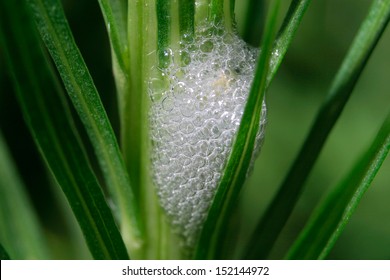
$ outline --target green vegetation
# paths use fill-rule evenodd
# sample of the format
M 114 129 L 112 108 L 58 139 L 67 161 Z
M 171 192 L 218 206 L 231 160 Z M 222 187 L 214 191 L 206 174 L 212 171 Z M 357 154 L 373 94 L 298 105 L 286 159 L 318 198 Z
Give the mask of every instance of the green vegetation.
M 70 0 L 0 1 L 0 168 L 0 255 L 2 259 L 90 258 L 99 259 L 243 259 L 328 259 L 390 259 L 390 231 L 388 197 L 389 163 L 386 157 L 390 148 L 390 121 L 386 61 L 390 44 L 386 27 L 390 18 L 390 0 L 360 1 L 352 5 L 344 1 L 276 0 L 264 1 L 204 0 L 196 1 L 146 0 L 142 1 L 104 0 L 83 4 Z M 243 96 L 245 100 L 240 123 L 224 123 L 227 132 L 230 128 L 237 133 L 225 141 L 228 153 L 225 158 L 211 157 L 213 138 L 224 134 L 220 126 L 212 126 L 222 119 L 211 103 L 225 104 L 229 92 L 236 92 L 235 83 L 245 83 L 248 76 L 254 77 Z M 226 69 L 220 74 L 220 64 L 197 82 L 203 66 L 214 63 L 212 58 L 226 50 Z M 180 144 L 180 130 L 190 131 L 194 125 L 201 128 L 198 142 Z M 253 167 L 253 153 L 263 141 L 259 135 L 263 128 L 264 99 L 267 105 L 267 126 L 262 150 Z M 234 65 L 238 49 L 243 57 L 258 53 L 256 65 Z M 185 121 L 208 110 L 218 118 L 210 122 L 206 115 L 203 126 Z M 237 31 L 248 43 L 260 47 L 259 53 L 235 38 Z M 171 111 L 176 106 L 188 111 L 179 117 Z M 203 161 L 207 162 L 211 177 L 202 171 Z M 220 160 L 222 170 L 214 169 L 214 160 Z M 223 40 L 222 48 L 216 49 L 214 40 Z M 221 107 L 230 116 L 238 113 Z M 191 180 L 194 196 L 186 197 L 191 191 Z M 181 221 L 188 216 L 188 226 Z M 168 154 L 168 164 L 162 157 Z M 217 77 L 208 83 L 209 76 Z

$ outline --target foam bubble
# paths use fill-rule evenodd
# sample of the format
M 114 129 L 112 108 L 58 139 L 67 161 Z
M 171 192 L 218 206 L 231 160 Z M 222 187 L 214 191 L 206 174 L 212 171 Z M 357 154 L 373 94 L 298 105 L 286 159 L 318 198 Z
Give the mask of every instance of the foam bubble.
M 150 123 L 150 131 L 152 142 L 152 162 L 153 174 L 160 202 L 175 228 L 185 240 L 185 246 L 189 247 L 193 246 L 213 198 L 232 148 L 233 141 L 238 129 L 253 78 L 258 50 L 250 47 L 236 35 L 213 29 L 201 28 L 201 33 L 190 43 L 182 42 L 181 63 L 177 63 L 174 59 L 160 74 L 166 80 L 150 79 L 148 91 L 151 98 Z M 257 134 L 254 156 L 258 154 L 264 135 L 264 128 L 266 120 L 266 110 L 264 102 L 259 130 Z

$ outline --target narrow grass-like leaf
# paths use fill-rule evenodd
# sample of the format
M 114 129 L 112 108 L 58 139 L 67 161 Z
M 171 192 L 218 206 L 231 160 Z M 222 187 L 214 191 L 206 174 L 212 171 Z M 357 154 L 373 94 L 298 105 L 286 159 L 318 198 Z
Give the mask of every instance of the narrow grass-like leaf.
M 381 36 L 390 18 L 390 0 L 376 0 L 374 1 L 366 18 L 363 23 L 330 88 L 328 96 L 321 108 L 303 145 L 297 157 L 278 192 L 264 216 L 257 226 L 256 229 L 248 246 L 246 258 L 254 259 L 259 258 L 266 258 L 292 211 L 303 189 L 304 184 L 329 134 L 340 115 L 352 92 L 354 87 L 370 56 Z
M 129 166 L 128 162 L 130 161 L 128 155 L 130 153 L 134 153 L 138 156 L 138 149 L 133 145 L 127 143 L 130 138 L 132 140 L 137 138 L 129 128 L 133 122 L 131 122 L 131 118 L 128 119 L 129 111 L 135 111 L 133 110 L 129 110 L 128 104 L 130 104 L 136 108 L 137 108 L 137 104 L 133 104 L 127 97 L 130 91 L 129 77 L 130 57 L 128 34 L 128 4 L 126 0 L 99 0 L 100 8 L 102 12 L 106 25 L 107 32 L 109 36 L 111 48 L 112 60 L 112 67 L 116 86 L 118 102 L 118 107 L 120 123 L 121 141 L 124 161 L 126 166 Z M 138 189 L 139 165 L 137 161 L 134 166 L 130 166 L 127 170 L 132 184 L 131 186 L 136 200 L 138 197 Z M 133 137 L 126 138 L 129 133 Z M 127 151 L 127 147 L 129 147 L 130 152 Z
M 186 42 L 192 38 L 194 34 L 195 30 L 195 2 L 193 1 L 183 0 L 179 0 L 179 20 L 180 38 L 182 42 Z
M 157 50 L 159 61 L 159 65 L 162 69 L 167 67 L 170 63 L 172 56 L 169 49 L 171 30 L 171 18 L 170 14 L 171 6 L 171 1 L 161 0 L 156 0 L 157 25 Z
M 206 19 L 211 23 L 218 25 L 223 25 L 227 31 L 232 32 L 235 27 L 234 16 L 234 8 L 235 4 L 233 0 L 208 0 L 204 1 L 197 1 L 196 10 L 201 11 L 201 15 L 203 13 L 202 9 L 203 8 L 199 9 L 200 6 L 205 5 L 204 10 L 208 13 L 206 18 L 201 16 L 200 14 L 199 18 Z
M 285 55 L 294 38 L 298 28 L 301 22 L 306 11 L 312 0 L 293 0 L 290 5 L 287 14 L 279 31 L 277 37 L 274 47 L 272 62 L 267 80 L 269 84 L 272 80 L 276 74 Z
M 72 122 L 72 117 L 64 100 L 61 88 L 42 48 L 41 42 L 35 28 L 30 10 L 25 2 L 7 1 L 1 1 L 0 7 L 1 13 L 1 24 L 0 43 L 5 55 L 6 64 L 13 79 L 14 85 L 26 122 L 43 157 L 64 192 L 81 227 L 92 255 L 97 259 L 128 259 L 127 252 L 120 234 L 117 228 L 112 214 L 105 200 L 100 186 L 90 166 L 88 159 Z
M 390 114 L 389 114 L 374 140 L 365 153 L 346 177 L 332 192 L 313 214 L 308 223 L 304 228 L 287 255 L 287 259 L 324 259 L 330 252 L 338 238 L 340 236 L 364 194 L 366 192 L 385 159 L 390 149 Z
M 10 256 L 9 255 L 5 249 L 2 245 L 1 243 L 0 245 L 0 260 L 10 260 Z
M 99 4 L 106 24 L 108 33 L 110 40 L 112 51 L 113 56 L 113 60 L 117 62 L 113 66 L 118 65 L 122 73 L 127 73 L 129 61 L 128 53 L 127 32 L 127 1 L 123 0 L 99 0 Z M 114 69 L 115 72 L 115 66 Z
M 133 159 L 139 157 L 139 147 L 133 144 L 138 142 L 138 134 L 134 133 L 133 125 L 138 125 L 138 121 L 134 121 L 135 117 L 140 107 L 136 102 L 132 102 L 129 98 L 132 87 L 139 84 L 130 83 L 130 67 L 132 59 L 130 59 L 130 50 L 131 46 L 135 40 L 128 42 L 129 34 L 128 26 L 129 20 L 128 10 L 133 10 L 132 3 L 128 4 L 126 0 L 99 0 L 100 7 L 104 18 L 111 45 L 112 61 L 112 65 L 116 86 L 118 101 L 118 106 L 120 123 L 121 145 L 125 165 L 131 181 L 131 185 L 135 198 L 138 199 L 139 185 L 139 174 L 140 166 L 139 162 Z
M 130 184 L 130 180 L 123 161 L 116 138 L 99 96 L 94 84 L 83 59 L 76 45 L 59 0 L 28 0 L 32 8 L 36 23 L 43 39 L 55 63 L 64 83 L 66 89 L 84 125 L 92 143 L 105 179 L 114 201 L 118 207 L 120 220 L 121 229 L 127 246 L 131 249 L 137 250 L 141 245 L 141 227 L 139 219 L 138 206 L 136 201 Z
M 43 239 L 43 232 L 41 231 L 39 223 L 34 210 L 28 198 L 27 194 L 18 174 L 15 166 L 2 135 L 0 131 L 0 242 L 6 246 L 13 259 L 46 259 L 49 257 L 47 247 Z
M 209 9 L 210 11 L 210 0 L 198 0 L 197 2 L 196 0 L 195 11 L 195 26 L 196 26 L 201 23 L 204 23 L 205 20 L 209 19 L 210 14 Z
M 276 31 L 276 24 L 280 1 L 274 1 L 274 5 L 270 10 L 260 55 L 254 79 L 236 138 L 233 145 L 232 152 L 226 166 L 219 185 L 214 199 L 205 222 L 203 226 L 194 256 L 197 259 L 211 259 L 219 256 L 220 246 L 223 244 L 225 231 L 233 208 L 236 204 L 239 192 L 246 178 L 253 151 L 256 135 L 259 124 L 263 100 L 266 87 L 266 79 L 268 72 L 273 42 Z
M 224 17 L 224 0 L 210 0 L 210 11 L 209 9 L 210 15 L 209 14 L 210 20 L 211 20 L 218 24 L 223 21 Z

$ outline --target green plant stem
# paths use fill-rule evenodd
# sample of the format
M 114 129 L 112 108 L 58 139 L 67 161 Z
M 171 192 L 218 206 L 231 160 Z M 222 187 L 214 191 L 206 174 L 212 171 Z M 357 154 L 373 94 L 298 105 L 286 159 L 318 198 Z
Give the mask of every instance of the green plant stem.
M 27 124 L 40 151 L 47 164 L 66 196 L 83 232 L 92 255 L 97 259 L 128 259 L 128 255 L 120 234 L 117 228 L 112 214 L 106 202 L 99 184 L 93 172 L 79 137 L 75 128 L 60 85 L 42 48 L 40 39 L 34 27 L 32 15 L 25 2 L 21 3 L 14 1 L 1 1 L 1 22 L 0 43 L 5 55 L 5 59 L 9 72 L 12 76 L 18 99 Z M 39 71 L 35 70 L 39 64 Z
M 331 193 L 312 215 L 308 223 L 290 249 L 286 257 L 289 259 L 323 259 L 327 256 L 346 226 L 357 206 L 386 158 L 390 148 L 390 112 L 384 123 L 371 144 L 365 153 L 346 177 Z
M 222 4 L 218 3 L 216 8 L 213 12 L 213 6 L 211 6 L 211 12 L 212 18 L 215 14 L 215 18 L 217 19 L 221 17 L 222 17 L 222 19 L 221 23 L 223 23 L 226 31 L 231 32 L 236 32 L 235 28 L 234 9 L 234 1 L 230 0 L 217 0 L 214 2 L 221 2 Z M 215 21 L 216 24 L 220 23 L 218 22 L 220 21 Z M 213 0 L 210 1 L 213 3 Z M 221 13 L 221 16 L 218 14 Z
M 196 2 L 197 4 L 195 7 L 195 17 L 194 22 L 195 26 L 200 26 L 203 22 L 204 24 L 205 20 L 209 19 L 210 14 L 209 10 L 210 6 L 210 0 L 200 0 Z
M 145 16 L 141 13 L 142 5 L 141 1 L 128 2 L 127 27 L 127 31 L 126 38 L 128 46 L 129 63 L 129 67 L 124 75 L 117 75 L 118 71 L 114 71 L 117 83 L 123 79 L 123 85 L 117 88 L 120 113 L 121 133 L 121 146 L 126 167 L 132 181 L 135 195 L 139 200 L 141 169 L 142 165 L 140 161 L 142 135 L 140 132 L 143 124 L 142 111 L 142 94 L 144 86 L 142 78 L 143 68 L 141 52 L 142 41 L 141 41 L 143 34 L 137 31 L 145 32 L 142 28 L 142 21 Z
M 140 225 L 138 204 L 134 196 L 116 138 L 95 86 L 82 57 L 76 45 L 60 3 L 58 0 L 29 0 L 30 5 L 33 9 L 38 28 L 45 43 L 55 63 L 64 83 L 66 89 L 85 127 L 89 137 L 92 143 L 105 179 L 114 201 L 118 207 L 118 214 L 122 231 L 127 245 L 135 254 L 141 245 L 141 225 Z
M 261 114 L 263 100 L 266 87 L 266 80 L 268 72 L 271 55 L 272 45 L 276 31 L 276 20 L 279 9 L 280 1 L 274 1 L 268 19 L 262 46 L 262 51 L 260 55 L 254 79 L 236 138 L 234 142 L 231 155 L 223 173 L 223 175 L 216 194 L 201 232 L 194 256 L 195 259 L 212 259 L 216 257 L 220 258 L 219 252 L 224 241 L 225 232 L 232 210 L 235 205 L 243 183 L 246 177 L 251 159 Z
M 302 147 L 295 161 L 283 182 L 276 196 L 267 210 L 263 218 L 257 226 L 248 247 L 246 257 L 251 259 L 260 258 L 266 258 L 290 215 L 303 189 L 306 180 L 329 134 L 341 113 L 351 94 L 357 81 L 382 34 L 389 20 L 390 14 L 390 0 L 376 0 L 374 1 L 366 18 L 363 23 L 330 88 L 328 96 L 321 108 Z
M 169 25 L 164 32 L 157 34 L 158 14 L 156 10 L 159 6 L 155 0 L 146 1 L 130 1 L 128 8 L 128 36 L 130 64 L 126 91 L 120 92 L 125 108 L 122 118 L 122 145 L 126 160 L 127 167 L 131 176 L 135 177 L 136 186 L 141 208 L 141 215 L 145 221 L 145 244 L 142 257 L 150 259 L 169 258 L 179 258 L 178 251 L 172 250 L 173 255 L 167 256 L 167 246 L 177 248 L 179 244 L 171 243 L 167 245 L 165 237 L 171 234 L 170 229 L 159 205 L 155 188 L 151 180 L 150 167 L 150 141 L 148 128 L 149 124 L 148 115 L 149 107 L 148 82 L 155 72 L 158 65 L 159 51 L 157 47 L 166 47 L 172 39 L 173 32 Z M 165 21 L 167 16 L 162 13 L 171 13 L 173 7 L 169 8 L 163 5 L 164 11 L 160 11 L 159 19 Z M 168 22 L 164 22 L 163 25 L 177 20 L 171 18 Z M 165 38 L 158 43 L 159 35 Z M 173 5 L 173 0 L 168 6 Z
M 195 11 L 195 26 L 200 26 L 206 22 L 206 21 L 210 24 L 217 26 L 224 26 L 227 32 L 232 32 L 234 28 L 234 1 L 230 0 L 198 0 L 196 4 Z M 187 2 L 193 2 L 192 0 Z
M 157 259 L 157 255 L 153 255 L 157 240 L 159 220 L 153 218 L 157 210 L 156 206 L 156 201 L 154 197 L 154 192 L 150 184 L 150 180 L 146 174 L 149 165 L 148 158 L 148 147 L 147 143 L 148 131 L 147 112 L 148 104 L 145 80 L 145 72 L 147 68 L 146 61 L 146 55 L 153 44 L 157 44 L 156 38 L 150 35 L 151 32 L 145 27 L 147 23 L 153 31 L 156 22 L 151 20 L 148 9 L 154 9 L 155 2 L 148 0 L 146 1 L 132 1 L 128 2 L 128 8 L 127 37 L 129 53 L 129 67 L 127 75 L 126 86 L 123 92 L 118 91 L 123 108 L 123 115 L 121 115 L 121 131 L 122 147 L 127 169 L 134 183 L 137 197 L 140 202 L 140 214 L 144 221 L 144 246 L 142 252 L 141 258 L 152 258 Z

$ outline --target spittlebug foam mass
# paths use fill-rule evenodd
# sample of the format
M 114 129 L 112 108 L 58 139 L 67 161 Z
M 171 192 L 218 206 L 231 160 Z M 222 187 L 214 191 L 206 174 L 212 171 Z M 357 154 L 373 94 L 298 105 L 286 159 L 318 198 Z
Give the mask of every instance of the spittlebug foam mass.
M 232 149 L 232 145 L 239 126 L 254 75 L 258 50 L 249 46 L 235 34 L 229 33 L 220 28 L 202 28 L 192 42 L 181 42 L 181 51 L 174 54 L 170 48 L 164 51 L 167 63 L 162 67 L 154 69 L 156 76 L 148 81 L 148 90 L 151 101 L 150 118 L 150 131 L 152 142 L 152 165 L 154 180 L 161 205 L 176 230 L 184 239 L 185 246 L 189 247 L 193 246 L 213 198 Z M 258 153 L 263 139 L 266 119 L 266 108 L 264 102 L 257 136 L 254 155 Z

